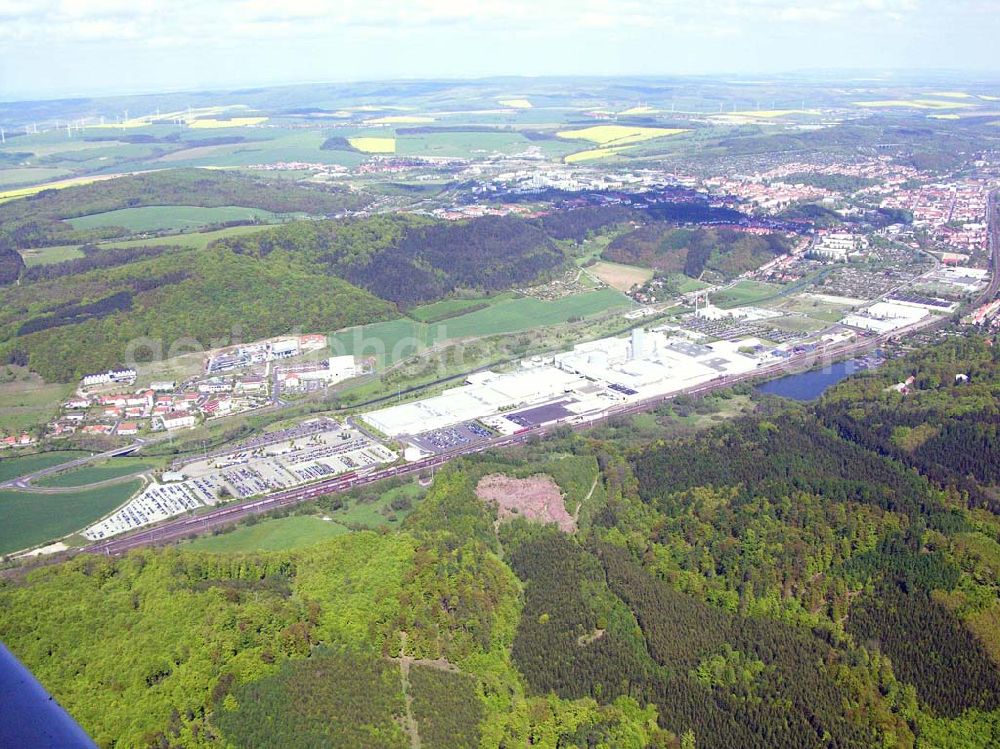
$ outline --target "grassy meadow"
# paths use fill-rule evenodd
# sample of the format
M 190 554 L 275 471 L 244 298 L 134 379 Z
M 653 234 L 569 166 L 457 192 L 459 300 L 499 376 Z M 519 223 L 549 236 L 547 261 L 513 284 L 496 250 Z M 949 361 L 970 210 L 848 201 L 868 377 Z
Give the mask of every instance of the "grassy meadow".
M 381 366 L 387 366 L 412 356 L 422 348 L 456 339 L 474 338 L 521 331 L 566 323 L 572 319 L 585 317 L 632 305 L 632 301 L 616 290 L 605 288 L 548 301 L 527 297 L 514 297 L 507 295 L 496 296 L 487 307 L 451 317 L 439 323 L 429 324 L 406 318 L 352 328 L 332 334 L 331 341 L 336 353 L 347 353 L 359 356 L 376 356 Z M 422 310 L 426 310 L 437 305 L 426 305 Z
M 324 520 L 318 516 L 308 515 L 298 515 L 282 518 L 266 519 L 251 525 L 243 525 L 234 530 L 216 535 L 204 536 L 184 543 L 186 549 L 219 553 L 241 553 L 261 551 L 285 551 L 311 545 L 349 532 L 348 528 L 336 522 Z
M 33 472 L 71 461 L 86 455 L 88 453 L 76 451 L 51 451 L 24 455 L 15 455 L 0 458 L 0 482 L 5 482 Z
M 91 229 L 110 226 L 121 227 L 137 232 L 148 231 L 178 231 L 231 221 L 255 220 L 262 222 L 272 222 L 278 219 L 278 215 L 267 210 L 237 206 L 206 207 L 179 206 L 148 206 L 123 209 L 88 215 L 67 220 L 76 229 Z

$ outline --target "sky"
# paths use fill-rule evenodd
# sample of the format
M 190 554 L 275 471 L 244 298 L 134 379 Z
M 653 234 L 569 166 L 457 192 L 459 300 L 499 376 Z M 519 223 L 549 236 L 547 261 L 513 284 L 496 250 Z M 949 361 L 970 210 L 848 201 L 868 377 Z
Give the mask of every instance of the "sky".
M 995 44 L 1000 32 L 1000 0 L 0 0 L 0 100 L 253 86 L 276 83 L 355 81 L 400 78 L 464 78 L 497 75 L 650 75 L 795 72 L 827 69 L 904 70 L 941 69 L 993 72 L 1000 70 Z

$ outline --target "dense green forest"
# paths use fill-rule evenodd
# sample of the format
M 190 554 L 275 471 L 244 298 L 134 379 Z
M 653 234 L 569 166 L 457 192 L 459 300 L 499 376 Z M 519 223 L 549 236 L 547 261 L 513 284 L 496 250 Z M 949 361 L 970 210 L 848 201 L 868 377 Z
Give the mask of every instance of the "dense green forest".
M 255 681 L 225 691 L 226 682 L 221 682 L 215 694 L 216 723 L 226 739 L 237 746 L 250 747 L 283 746 L 350 749 L 363 746 L 390 749 L 404 749 L 409 745 L 400 723 L 404 710 L 404 699 L 397 670 L 389 662 L 372 656 L 318 649 L 310 658 L 285 661 L 277 672 Z
M 519 218 L 489 216 L 462 222 L 443 222 L 397 215 L 353 221 L 298 223 L 274 228 L 261 233 L 221 240 L 220 244 L 239 254 L 261 258 L 278 249 L 306 257 L 312 263 L 401 306 L 409 306 L 438 299 L 458 289 L 493 292 L 533 282 L 545 273 L 562 266 L 566 258 L 541 228 Z
M 937 482 L 953 486 L 967 496 L 972 504 L 989 506 L 995 511 L 1000 510 L 1000 504 L 991 488 L 1000 482 L 1000 353 L 981 337 L 952 339 L 941 345 L 890 363 L 876 373 L 854 378 L 834 389 L 824 400 L 819 412 L 824 421 L 852 441 L 911 466 Z M 910 377 L 914 378 L 905 395 L 891 388 Z
M 325 331 L 397 316 L 396 307 L 339 278 L 312 270 L 295 258 L 281 252 L 252 262 L 223 248 L 204 251 L 188 250 L 138 255 L 137 262 L 23 284 L 0 291 L 0 347 L 9 361 L 24 362 L 48 380 L 65 381 L 127 361 L 142 361 L 228 344 L 235 340 L 251 340 L 283 334 L 292 330 Z
M 760 396 L 752 413 L 692 433 L 672 431 L 669 406 L 638 423 L 623 418 L 581 434 L 563 430 L 543 441 L 460 459 L 439 472 L 398 531 L 356 532 L 284 553 L 216 554 L 169 549 L 136 551 L 122 559 L 81 557 L 0 581 L 0 636 L 102 746 L 408 746 L 415 736 L 423 747 L 789 747 L 910 747 L 936 749 L 997 746 L 1000 728 L 1000 522 L 983 499 L 996 489 L 991 466 L 957 462 L 958 445 L 920 454 L 910 411 L 942 435 L 974 416 L 984 429 L 991 424 L 996 355 L 982 340 L 950 340 L 844 381 L 815 404 L 799 405 Z M 579 522 L 573 535 L 521 518 L 503 522 L 475 494 L 481 476 L 552 476 Z M 911 375 L 916 385 L 906 397 L 886 387 Z M 859 429 L 865 413 L 873 414 L 870 432 Z
M 554 211 L 542 217 L 539 221 L 543 229 L 554 239 L 567 239 L 581 242 L 591 233 L 596 233 L 609 227 L 632 221 L 639 221 L 643 217 L 639 211 L 621 206 L 589 206 L 577 208 Z
M 20 276 L 25 266 L 23 259 L 19 252 L 13 247 L 0 241 L 0 286 L 7 285 L 15 282 Z
M 645 266 L 665 273 L 672 272 L 682 273 L 693 278 L 698 278 L 706 271 L 711 271 L 726 279 L 731 279 L 749 270 L 753 270 L 774 257 L 788 252 L 793 244 L 784 234 L 753 235 L 731 229 L 705 228 L 681 228 L 665 223 L 651 223 L 616 237 L 608 246 L 604 253 L 606 259 L 621 263 Z

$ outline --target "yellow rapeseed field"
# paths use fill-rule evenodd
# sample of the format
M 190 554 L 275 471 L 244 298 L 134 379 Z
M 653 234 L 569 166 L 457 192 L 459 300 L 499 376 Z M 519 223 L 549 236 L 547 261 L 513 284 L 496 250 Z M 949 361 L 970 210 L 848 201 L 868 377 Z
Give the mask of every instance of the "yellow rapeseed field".
M 395 138 L 389 137 L 354 137 L 348 139 L 349 144 L 354 148 L 365 153 L 395 153 Z
M 687 131 L 683 129 L 652 127 L 640 127 L 620 125 L 598 125 L 581 129 L 561 131 L 557 133 L 557 137 L 579 140 L 586 140 L 596 143 L 602 147 L 619 146 L 636 143 L 647 140 L 679 134 Z
M 576 163 L 594 160 L 613 156 L 632 147 L 630 146 L 624 146 L 622 147 L 613 147 L 593 149 L 573 153 L 564 157 L 565 163 Z
M 95 182 L 113 178 L 122 175 L 100 175 L 102 176 L 78 177 L 70 178 L 27 187 L 18 188 L 5 191 L 0 191 L 0 202 L 4 202 L 15 199 L 37 194 L 44 190 L 55 189 L 62 189 L 70 187 L 88 184 Z

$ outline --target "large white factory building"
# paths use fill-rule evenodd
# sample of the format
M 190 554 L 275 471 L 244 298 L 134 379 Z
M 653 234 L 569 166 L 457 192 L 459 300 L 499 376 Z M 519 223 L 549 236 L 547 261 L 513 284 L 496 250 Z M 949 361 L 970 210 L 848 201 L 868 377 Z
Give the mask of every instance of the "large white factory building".
M 520 370 L 510 373 L 483 372 L 471 375 L 463 386 L 451 389 L 437 396 L 364 414 L 362 419 L 388 437 L 420 434 L 547 403 L 558 403 L 563 414 L 588 414 L 602 411 L 615 403 L 675 392 L 722 376 L 752 371 L 761 363 L 759 359 L 740 353 L 739 349 L 753 346 L 759 342 L 754 339 L 732 342 L 722 341 L 705 345 L 670 337 L 662 331 L 647 331 L 637 327 L 628 338 L 608 338 L 576 345 L 573 350 L 544 360 L 524 361 Z

